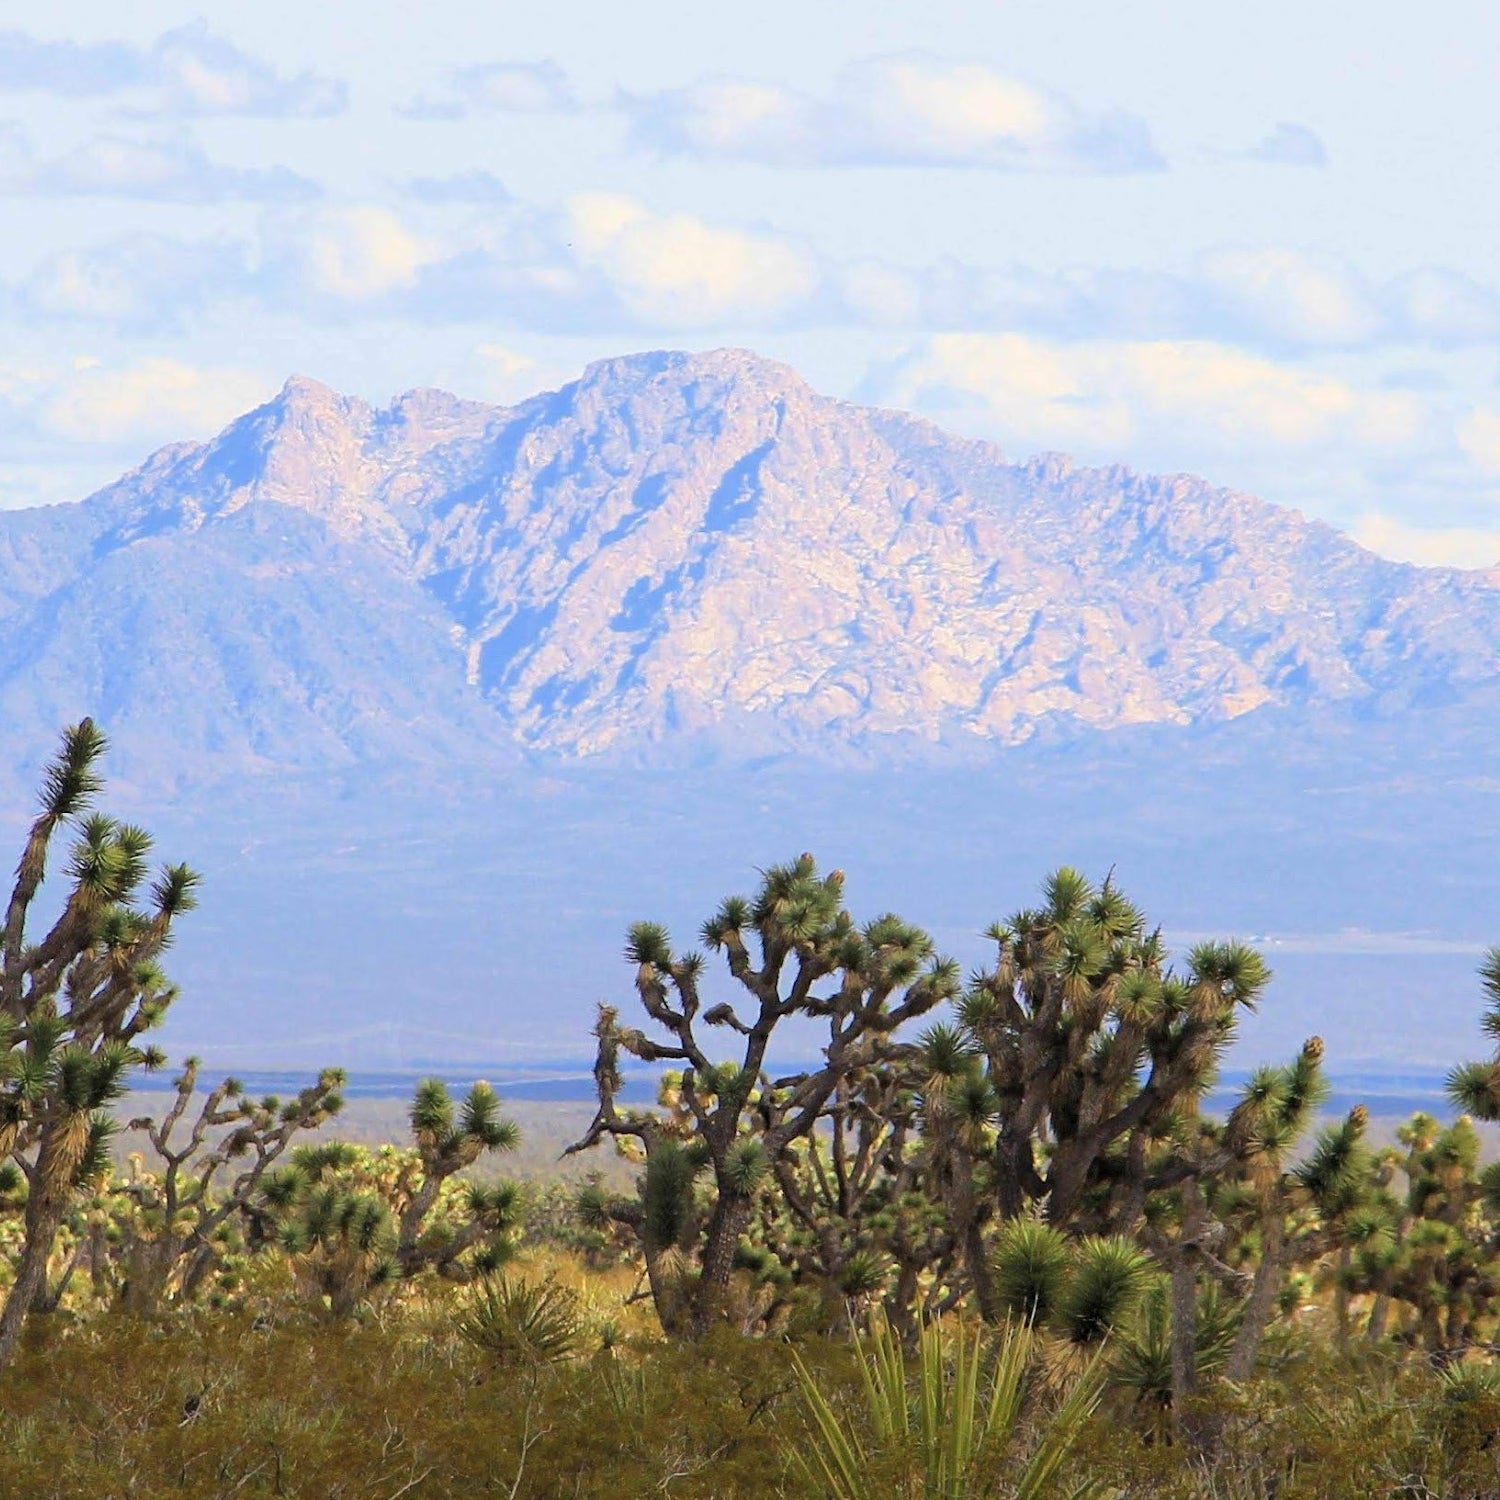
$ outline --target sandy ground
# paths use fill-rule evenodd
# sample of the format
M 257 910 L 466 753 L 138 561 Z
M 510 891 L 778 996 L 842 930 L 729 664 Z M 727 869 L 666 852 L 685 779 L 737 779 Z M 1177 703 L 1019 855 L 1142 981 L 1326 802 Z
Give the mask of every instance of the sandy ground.
M 592 1119 L 592 1106 L 582 1102 L 505 1101 L 504 1113 L 521 1127 L 522 1139 L 517 1151 L 490 1160 L 496 1173 L 531 1180 L 551 1178 L 577 1181 L 598 1170 L 611 1180 L 630 1179 L 636 1170 L 616 1156 L 611 1146 L 603 1145 L 577 1156 L 563 1158 L 564 1148 L 581 1137 Z M 309 1142 L 336 1139 L 369 1146 L 410 1141 L 406 1100 L 392 1098 L 357 1098 L 348 1100 L 342 1113 L 317 1131 L 300 1138 Z M 122 1120 L 144 1116 L 159 1117 L 172 1102 L 170 1094 L 134 1092 L 123 1101 L 118 1112 Z M 121 1159 L 147 1145 L 143 1137 L 127 1131 L 120 1136 L 115 1154 Z M 186 1122 L 178 1130 L 179 1139 L 187 1136 Z

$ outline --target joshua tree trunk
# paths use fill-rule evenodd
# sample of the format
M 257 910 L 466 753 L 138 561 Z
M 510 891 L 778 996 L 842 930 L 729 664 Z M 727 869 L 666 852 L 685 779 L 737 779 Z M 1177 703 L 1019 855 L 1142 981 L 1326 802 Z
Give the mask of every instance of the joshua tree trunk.
M 89 1255 L 90 1244 L 88 1238 L 82 1238 L 75 1245 L 72 1253 L 57 1280 L 49 1284 L 46 1278 L 33 1301 L 31 1311 L 34 1316 L 51 1315 L 58 1310 L 72 1283 L 80 1266 Z
M 127 1272 L 120 1299 L 122 1307 L 131 1313 L 146 1314 L 156 1311 L 164 1300 L 171 1273 L 181 1248 L 181 1241 L 174 1236 L 167 1235 L 160 1239 L 142 1243 L 134 1247 L 127 1263 Z
M 1173 1402 L 1176 1409 L 1197 1391 L 1196 1349 L 1197 1333 L 1197 1293 L 1196 1258 L 1192 1249 L 1184 1246 L 1178 1248 L 1174 1255 L 1171 1268 L 1171 1301 L 1172 1305 L 1171 1348 Z
M 989 1323 L 997 1322 L 1000 1312 L 994 1294 L 971 1167 L 965 1162 L 960 1162 L 953 1194 L 954 1217 L 960 1228 L 960 1246 L 964 1264 L 982 1318 Z
M 717 1202 L 709 1222 L 702 1255 L 700 1279 L 695 1293 L 690 1331 L 694 1338 L 703 1337 L 722 1307 L 740 1237 L 749 1221 L 753 1205 L 752 1196 L 726 1190 L 721 1186 Z
M 1241 1324 L 1225 1367 L 1226 1378 L 1238 1382 L 1246 1380 L 1253 1372 L 1260 1344 L 1271 1319 L 1283 1278 L 1286 1243 L 1284 1218 L 1273 1206 L 1262 1220 L 1262 1256 L 1257 1266 Z
M 15 1278 L 0 1316 L 0 1374 L 9 1366 L 28 1316 L 40 1296 L 44 1295 L 48 1262 L 66 1211 L 66 1194 L 47 1189 L 45 1167 L 50 1165 L 51 1152 L 44 1150 L 40 1158 L 31 1195 L 26 1205 L 24 1246 Z
M 1172 1250 L 1170 1265 L 1171 1299 L 1171 1359 L 1174 1414 L 1180 1426 L 1182 1406 L 1197 1392 L 1197 1272 L 1199 1257 L 1199 1239 L 1205 1228 L 1206 1211 L 1201 1190 L 1196 1180 L 1190 1178 L 1183 1189 L 1184 1211 L 1178 1242 Z
M 663 1332 L 670 1338 L 678 1337 L 682 1332 L 682 1303 L 683 1299 L 680 1270 L 676 1275 L 670 1274 L 660 1250 L 648 1248 L 643 1251 L 647 1280 L 655 1311 Z
M 1337 1277 L 1334 1289 L 1335 1328 L 1338 1348 L 1346 1352 L 1349 1343 L 1350 1325 L 1350 1298 L 1348 1286 L 1348 1274 L 1350 1269 L 1352 1254 L 1350 1246 L 1345 1241 L 1339 1247 Z

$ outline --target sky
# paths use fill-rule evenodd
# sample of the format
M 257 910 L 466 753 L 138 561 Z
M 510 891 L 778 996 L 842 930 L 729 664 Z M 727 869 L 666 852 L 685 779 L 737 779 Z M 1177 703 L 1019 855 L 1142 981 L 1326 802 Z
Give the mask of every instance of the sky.
M 1451 0 L 1441 8 L 1276 0 L 1241 8 L 1176 0 L 762 0 L 753 6 L 591 0 L 199 3 L 0 2 L 0 507 L 79 499 L 166 442 L 205 437 L 299 372 L 378 403 L 417 385 L 505 403 L 573 379 L 591 359 L 649 348 L 743 346 L 790 363 L 824 393 L 911 409 L 1023 458 L 1044 449 L 1154 471 L 1192 471 L 1328 520 L 1389 557 L 1482 567 L 1500 560 L 1500 121 L 1500 6 Z

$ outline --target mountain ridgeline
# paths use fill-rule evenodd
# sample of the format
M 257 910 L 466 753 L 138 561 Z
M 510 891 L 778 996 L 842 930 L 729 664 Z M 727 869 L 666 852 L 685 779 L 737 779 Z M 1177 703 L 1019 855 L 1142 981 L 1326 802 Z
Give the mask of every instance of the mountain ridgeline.
M 1394 564 L 1294 512 L 1191 478 L 1078 467 L 1059 455 L 1010 464 L 993 445 L 951 437 L 924 420 L 820 397 L 791 370 L 741 351 L 645 354 L 596 363 L 575 383 L 507 409 L 419 389 L 378 410 L 301 378 L 207 443 L 173 445 L 83 503 L 0 514 L 0 721 L 12 763 L 38 760 L 61 723 L 89 712 L 112 730 L 117 774 L 158 786 L 267 769 L 503 764 L 523 751 L 634 762 L 795 752 L 825 758 L 945 758 L 1049 735 L 1147 725 L 1209 725 L 1265 710 L 1333 709 L 1382 716 L 1423 704 L 1486 703 L 1500 663 L 1500 589 L 1492 575 Z

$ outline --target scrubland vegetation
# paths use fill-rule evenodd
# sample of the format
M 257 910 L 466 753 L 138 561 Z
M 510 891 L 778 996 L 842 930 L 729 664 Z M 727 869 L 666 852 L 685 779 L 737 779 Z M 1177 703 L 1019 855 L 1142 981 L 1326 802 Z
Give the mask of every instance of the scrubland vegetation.
M 197 875 L 178 865 L 151 876 L 147 835 L 94 811 L 103 739 L 88 722 L 67 731 L 22 855 L 0 942 L 0 1495 L 403 1496 L 1209 1497 L 1500 1496 L 1500 1166 L 1482 1164 L 1473 1119 L 1500 1118 L 1500 1058 L 1455 1067 L 1452 1123 L 1417 1115 L 1378 1148 L 1363 1110 L 1324 1120 L 1321 1041 L 1256 1072 L 1221 1117 L 1205 1106 L 1221 1057 L 1271 983 L 1260 954 L 1236 942 L 1202 943 L 1174 960 L 1150 920 L 1115 886 L 1063 868 L 1045 880 L 1039 903 L 994 926 L 992 966 L 966 979 L 919 928 L 889 913 L 860 924 L 844 907 L 843 878 L 805 856 L 763 872 L 753 897 L 727 899 L 701 928 L 702 953 L 646 922 L 630 930 L 631 1008 L 601 1007 L 595 1031 L 597 1111 L 569 1155 L 596 1173 L 517 1184 L 502 1175 L 518 1133 L 487 1084 L 454 1098 L 435 1080 L 417 1088 L 401 1143 L 371 1147 L 328 1139 L 344 1079 L 330 1068 L 289 1099 L 256 1098 L 186 1062 L 146 1116 L 118 1118 L 127 1083 L 167 1064 L 144 1040 L 177 997 L 160 965 L 176 922 L 190 914 Z M 783 1077 L 769 1065 L 792 1017 L 821 1028 L 819 1062 Z M 620 1098 L 623 1058 L 662 1068 L 657 1106 L 630 1108 Z M 1486 1029 L 1500 1043 L 1500 950 L 1485 961 Z

